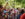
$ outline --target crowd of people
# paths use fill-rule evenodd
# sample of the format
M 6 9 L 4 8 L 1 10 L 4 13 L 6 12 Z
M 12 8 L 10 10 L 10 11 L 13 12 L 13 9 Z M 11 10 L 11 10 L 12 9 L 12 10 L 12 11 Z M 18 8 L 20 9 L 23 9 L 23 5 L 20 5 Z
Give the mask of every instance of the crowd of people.
M 24 9 L 22 8 L 16 8 L 18 9 L 12 8 L 8 8 L 6 11 L 6 7 L 3 8 L 1 4 L 0 7 L 0 15 L 1 19 L 25 19 L 25 7 Z

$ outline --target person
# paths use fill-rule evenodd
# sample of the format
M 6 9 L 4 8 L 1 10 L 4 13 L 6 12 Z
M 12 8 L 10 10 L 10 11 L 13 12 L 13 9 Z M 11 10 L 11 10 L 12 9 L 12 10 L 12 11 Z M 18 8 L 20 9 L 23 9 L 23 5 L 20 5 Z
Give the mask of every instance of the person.
M 0 4 L 0 17 L 2 19 L 4 18 L 1 16 L 2 15 L 1 12 L 2 4 Z
M 18 19 L 20 19 L 20 17 L 24 12 L 23 8 L 18 16 Z
M 17 11 L 17 19 L 19 19 L 20 9 L 21 8 L 17 8 L 16 13 Z
M 4 14 L 6 14 L 7 10 L 6 12 L 6 8 L 4 8 L 3 12 L 4 10 Z
M 22 9 L 21 12 L 22 15 L 24 13 L 24 9 Z
M 23 13 L 20 17 L 20 19 L 25 19 L 25 13 Z
M 11 13 L 10 14 L 10 9 L 8 13 L 9 13 L 9 17 Z

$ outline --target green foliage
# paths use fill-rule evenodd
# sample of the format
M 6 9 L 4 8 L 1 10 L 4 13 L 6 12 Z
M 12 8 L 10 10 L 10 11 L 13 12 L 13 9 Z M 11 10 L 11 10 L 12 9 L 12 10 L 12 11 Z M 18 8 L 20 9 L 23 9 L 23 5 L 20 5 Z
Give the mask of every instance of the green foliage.
M 16 2 L 21 2 L 23 0 L 16 0 Z
M 4 4 L 5 2 L 5 0 L 0 0 L 0 4 Z
M 21 3 L 24 4 L 25 4 L 25 0 Z
M 25 7 L 25 0 L 14 0 L 15 2 L 15 4 L 16 6 L 22 4 L 22 7 Z M 16 7 L 14 6 L 13 5 L 13 1 L 8 1 L 8 6 L 11 5 L 9 6 Z M 0 4 L 4 4 L 6 1 L 7 0 L 0 0 Z M 10 3 L 10 4 L 9 5 L 9 3 Z

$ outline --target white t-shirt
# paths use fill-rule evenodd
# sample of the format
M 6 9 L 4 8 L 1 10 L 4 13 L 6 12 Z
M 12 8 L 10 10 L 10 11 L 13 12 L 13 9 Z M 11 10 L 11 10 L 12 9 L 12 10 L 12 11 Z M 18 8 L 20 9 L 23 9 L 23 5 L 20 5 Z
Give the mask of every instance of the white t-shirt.
M 17 11 L 16 9 L 16 13 L 19 13 L 18 9 Z
M 14 13 L 14 11 L 11 12 Z

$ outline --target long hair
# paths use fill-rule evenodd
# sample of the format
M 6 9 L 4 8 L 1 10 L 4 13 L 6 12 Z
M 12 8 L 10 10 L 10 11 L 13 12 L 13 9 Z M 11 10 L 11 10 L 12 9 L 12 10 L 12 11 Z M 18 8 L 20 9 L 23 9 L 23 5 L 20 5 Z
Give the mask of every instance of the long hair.
M 23 8 L 21 11 L 22 15 L 24 12 Z
M 2 5 L 0 5 L 0 8 L 2 8 Z

